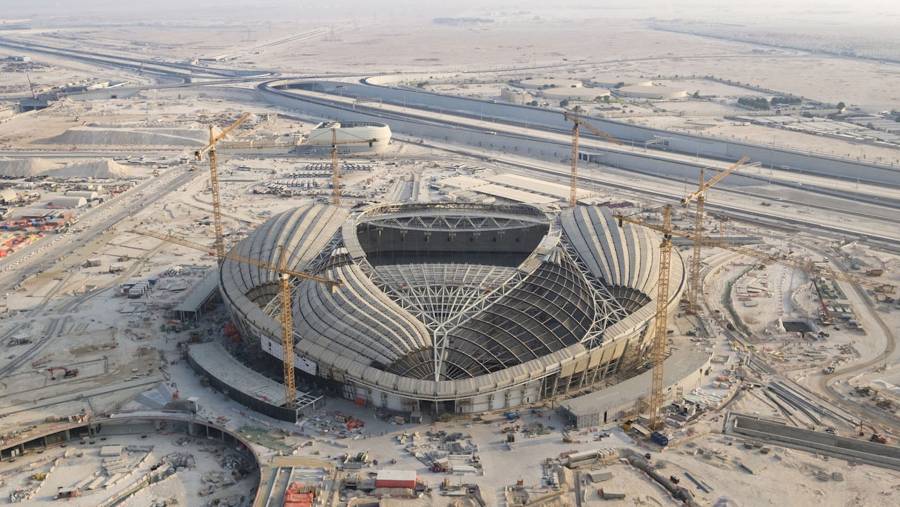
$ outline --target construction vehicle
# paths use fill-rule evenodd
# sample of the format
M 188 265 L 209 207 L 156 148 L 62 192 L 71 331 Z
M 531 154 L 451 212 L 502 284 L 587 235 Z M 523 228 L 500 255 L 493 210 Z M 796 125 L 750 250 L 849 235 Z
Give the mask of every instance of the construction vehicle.
M 663 448 L 669 444 L 669 438 L 664 433 L 657 431 L 653 431 L 650 436 L 650 440 Z
M 583 126 L 596 135 L 616 144 L 623 144 L 619 140 L 592 125 L 583 118 L 567 111 L 564 114 L 565 119 L 573 123 L 572 133 L 571 154 L 571 170 L 569 206 L 574 207 L 577 202 L 577 188 L 579 149 L 580 128 Z
M 250 113 L 243 113 L 236 121 L 216 134 L 215 134 L 213 125 L 209 127 L 209 143 L 202 149 L 195 151 L 195 160 L 202 161 L 203 155 L 208 155 L 210 170 L 210 183 L 212 198 L 215 238 L 215 251 L 219 264 L 223 263 L 225 252 L 224 238 L 221 211 L 221 206 L 217 167 L 217 152 L 216 147 L 217 143 L 246 121 L 250 117 Z
M 871 436 L 869 440 L 872 442 L 882 444 L 887 444 L 887 438 L 882 435 L 876 432 L 871 435 Z
M 78 376 L 79 370 L 74 368 L 72 369 L 60 366 L 55 366 L 47 368 L 47 370 L 51 376 L 51 380 L 57 380 L 58 377 L 56 376 L 55 372 L 61 370 L 63 373 L 62 377 L 58 378 L 73 378 Z
M 690 266 L 687 290 L 688 311 L 695 314 L 699 309 L 699 301 L 702 296 L 702 285 L 700 281 L 701 255 L 702 244 L 705 238 L 704 233 L 704 207 L 707 191 L 726 177 L 741 167 L 749 161 L 749 157 L 744 156 L 735 163 L 706 181 L 703 167 L 700 169 L 698 189 L 682 199 L 682 205 L 687 207 L 692 201 L 696 203 L 693 248 L 693 253 Z
M 279 260 L 277 265 L 229 252 L 222 255 L 220 263 L 226 259 L 241 263 L 253 265 L 276 273 L 279 277 L 280 289 L 279 293 L 281 310 L 280 315 L 280 322 L 282 327 L 283 373 L 287 408 L 294 408 L 296 401 L 296 390 L 294 372 L 294 347 L 293 324 L 291 299 L 292 279 L 309 280 L 327 285 L 335 292 L 342 283 L 340 280 L 334 280 L 304 272 L 292 270 L 287 267 L 287 259 L 290 257 L 283 246 L 279 246 Z M 218 255 L 218 246 L 213 250 L 206 246 L 170 234 L 166 234 L 145 230 L 133 230 L 129 232 L 154 238 L 196 250 Z
M 340 206 L 341 197 L 340 182 L 340 170 L 338 154 L 338 146 L 354 144 L 368 144 L 370 147 L 378 140 L 374 138 L 368 139 L 337 141 L 337 127 L 331 127 L 332 134 L 331 151 L 332 175 L 332 203 L 336 206 Z

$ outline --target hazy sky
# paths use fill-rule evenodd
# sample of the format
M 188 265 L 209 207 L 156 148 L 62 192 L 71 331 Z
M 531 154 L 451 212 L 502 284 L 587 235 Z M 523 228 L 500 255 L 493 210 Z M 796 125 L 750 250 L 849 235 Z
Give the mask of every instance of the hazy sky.
M 834 22 L 838 23 L 859 22 L 900 23 L 900 0 L 734 0 L 572 0 L 422 0 L 104 0 L 0 0 L 0 18 L 33 18 L 35 22 L 61 21 L 65 18 L 76 18 L 80 21 L 149 22 L 160 20 L 171 21 L 228 21 L 237 23 L 253 19 L 290 20 L 336 18 L 426 18 L 436 16 L 479 15 L 527 10 L 546 17 L 572 16 L 644 18 L 649 17 L 712 20 L 727 22 L 758 21 Z

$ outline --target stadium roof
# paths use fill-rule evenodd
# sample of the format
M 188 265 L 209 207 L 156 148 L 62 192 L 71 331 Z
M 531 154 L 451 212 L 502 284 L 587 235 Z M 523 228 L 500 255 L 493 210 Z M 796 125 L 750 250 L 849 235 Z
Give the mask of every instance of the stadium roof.
M 442 397 L 515 383 L 559 369 L 561 364 L 606 341 L 632 335 L 653 317 L 659 241 L 651 230 L 629 225 L 620 229 L 608 209 L 580 206 L 554 217 L 528 205 L 438 204 L 375 205 L 352 214 L 328 205 L 310 204 L 275 216 L 234 247 L 238 253 L 278 264 L 278 245 L 286 244 L 290 266 L 344 282 L 335 292 L 310 280 L 296 284 L 293 308 L 297 352 L 320 365 L 320 371 L 342 371 L 362 382 Z M 221 282 L 226 299 L 241 317 L 275 339 L 279 336 L 276 276 L 266 270 L 226 260 L 222 268 Z M 684 279 L 682 262 L 673 262 L 671 302 L 678 299 Z

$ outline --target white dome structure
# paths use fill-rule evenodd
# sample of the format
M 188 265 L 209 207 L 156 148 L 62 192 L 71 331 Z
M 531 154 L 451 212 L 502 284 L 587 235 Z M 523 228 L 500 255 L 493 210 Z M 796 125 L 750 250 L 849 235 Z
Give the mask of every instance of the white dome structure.
M 387 124 L 372 122 L 323 122 L 318 125 L 310 132 L 305 145 L 311 147 L 331 147 L 332 143 L 336 140 L 339 152 L 348 153 L 362 153 L 369 152 L 377 154 L 382 154 L 390 143 L 392 132 Z

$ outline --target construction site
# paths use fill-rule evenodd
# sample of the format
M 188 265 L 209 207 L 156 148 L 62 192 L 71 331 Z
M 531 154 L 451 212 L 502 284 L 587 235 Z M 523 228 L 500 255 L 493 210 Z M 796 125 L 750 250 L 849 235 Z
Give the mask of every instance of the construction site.
M 97 10 L 101 25 L 39 5 L 0 26 L 0 503 L 42 506 L 319 506 L 892 505 L 900 502 L 900 150 L 891 102 L 897 62 L 853 56 L 696 34 L 684 26 L 625 15 L 605 36 L 578 20 L 586 12 L 550 13 L 537 5 L 501 15 L 478 7 L 451 15 L 358 18 L 327 11 L 299 22 L 240 16 L 223 6 L 206 24 L 181 23 L 182 5 L 152 13 L 139 25 Z M 802 68 L 849 69 L 837 93 L 830 77 L 812 88 Z M 606 45 L 602 59 L 571 40 L 572 33 Z

